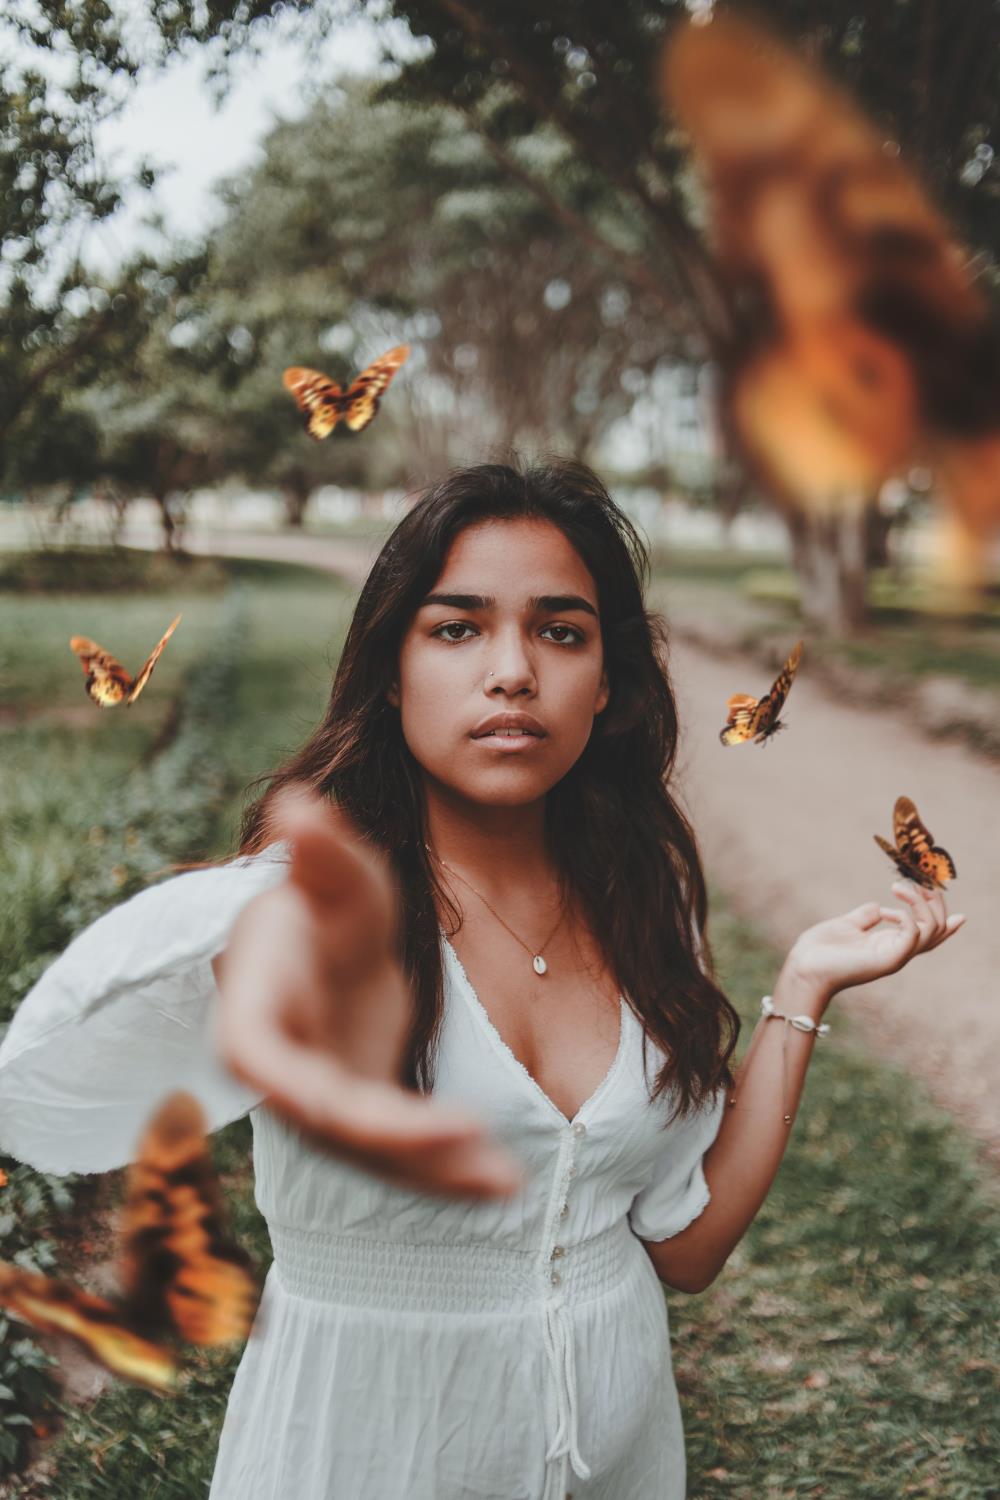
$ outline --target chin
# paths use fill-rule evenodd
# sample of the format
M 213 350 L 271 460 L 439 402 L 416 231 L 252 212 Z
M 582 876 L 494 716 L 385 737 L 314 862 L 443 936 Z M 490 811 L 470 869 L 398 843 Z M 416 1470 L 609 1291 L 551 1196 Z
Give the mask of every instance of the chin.
M 428 776 L 437 783 L 448 797 L 461 800 L 473 806 L 521 808 L 540 801 L 561 777 L 527 772 L 527 768 L 498 767 L 487 773 L 459 781 L 454 778 L 454 767 L 442 768 L 443 775 L 430 768 L 426 769 Z

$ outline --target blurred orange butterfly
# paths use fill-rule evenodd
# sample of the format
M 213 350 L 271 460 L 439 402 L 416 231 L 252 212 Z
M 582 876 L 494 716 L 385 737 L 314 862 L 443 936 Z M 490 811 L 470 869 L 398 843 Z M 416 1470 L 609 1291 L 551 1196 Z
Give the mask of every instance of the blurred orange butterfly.
M 119 661 L 95 642 L 86 637 L 74 636 L 69 640 L 70 649 L 79 657 L 85 677 L 85 688 L 90 697 L 102 707 L 114 706 L 124 701 L 129 707 L 143 690 L 165 646 L 182 618 L 179 614 L 172 622 L 137 675 L 133 679 Z
M 934 844 L 933 837 L 922 822 L 911 799 L 902 796 L 896 799 L 893 817 L 895 846 L 880 836 L 874 835 L 876 843 L 890 858 L 903 876 L 927 888 L 945 887 L 950 879 L 956 878 L 956 870 L 951 857 L 946 850 Z
M 727 724 L 720 732 L 719 738 L 723 745 L 735 745 L 753 741 L 763 744 L 785 726 L 778 717 L 791 685 L 801 658 L 803 642 L 799 641 L 788 657 L 768 693 L 760 699 L 738 693 L 730 697 L 727 704 Z
M 320 372 L 306 367 L 290 367 L 283 372 L 283 383 L 293 396 L 300 410 L 306 414 L 306 430 L 314 439 L 321 440 L 327 437 L 342 419 L 351 432 L 359 432 L 371 422 L 378 410 L 380 399 L 396 372 L 409 356 L 410 346 L 402 345 L 392 349 L 375 360 L 344 390 L 339 384 Z
M 705 26 L 682 26 L 664 54 L 662 84 L 667 103 L 687 131 L 708 184 L 716 251 L 740 325 L 723 362 L 727 411 L 744 454 L 775 494 L 800 504 L 825 507 L 872 497 L 888 476 L 919 457 L 933 462 L 964 529 L 980 538 L 1000 521 L 1000 345 L 986 299 L 974 283 L 967 257 L 893 147 L 833 84 L 764 30 L 726 13 Z
M 119 1376 L 162 1393 L 176 1386 L 177 1355 L 163 1340 L 170 1336 L 196 1345 L 218 1345 L 247 1337 L 260 1292 L 245 1253 L 222 1237 L 220 1201 L 206 1144 L 204 1114 L 196 1099 L 187 1093 L 174 1093 L 161 1105 L 145 1131 L 136 1163 L 129 1170 L 123 1215 L 122 1294 L 114 1303 L 70 1284 L 0 1261 L 0 1304 L 14 1317 L 43 1332 L 66 1334 L 78 1342 L 89 1356 Z

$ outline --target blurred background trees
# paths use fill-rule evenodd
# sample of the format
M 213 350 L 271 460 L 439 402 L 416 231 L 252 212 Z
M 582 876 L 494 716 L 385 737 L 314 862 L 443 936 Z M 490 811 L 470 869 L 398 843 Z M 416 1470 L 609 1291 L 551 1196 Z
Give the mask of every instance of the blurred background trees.
M 555 0 L 542 9 L 528 0 L 327 0 L 319 4 L 181 0 L 34 6 L 19 0 L 2 24 L 15 43 L 0 66 L 0 230 L 0 486 L 8 496 L 103 494 L 121 507 L 139 493 L 157 500 L 167 547 L 180 542 L 186 495 L 228 481 L 279 492 L 289 525 L 301 526 L 311 493 L 326 483 L 373 490 L 409 488 L 445 466 L 514 446 L 574 453 L 615 478 L 694 488 L 732 515 L 743 505 L 780 505 L 741 474 L 713 425 L 705 371 L 720 363 L 741 333 L 743 314 L 716 268 L 684 142 L 661 112 L 654 65 L 666 33 L 689 9 L 663 0 Z M 223 83 L 228 60 L 265 40 L 278 13 L 321 35 L 362 13 L 376 29 L 395 19 L 415 38 L 410 57 L 373 78 L 334 83 L 301 119 L 276 123 L 255 166 L 218 186 L 223 218 L 201 246 L 178 245 L 97 276 L 84 255 L 88 227 L 114 213 L 130 183 L 106 180 L 92 148 L 94 125 L 126 97 L 141 69 L 190 48 L 206 48 Z M 997 129 L 1000 13 L 983 0 L 948 18 L 929 0 L 824 4 L 773 0 L 758 8 L 846 83 L 918 168 L 991 274 L 1000 198 L 991 144 Z M 874 495 L 862 520 L 825 527 L 783 507 L 804 601 L 818 623 L 848 629 L 863 619 L 868 572 L 883 556 L 887 519 Z M 414 350 L 367 434 L 312 443 L 279 379 L 286 364 L 309 364 L 345 381 L 381 350 L 406 340 Z M 700 425 L 701 470 L 676 453 L 681 390 Z

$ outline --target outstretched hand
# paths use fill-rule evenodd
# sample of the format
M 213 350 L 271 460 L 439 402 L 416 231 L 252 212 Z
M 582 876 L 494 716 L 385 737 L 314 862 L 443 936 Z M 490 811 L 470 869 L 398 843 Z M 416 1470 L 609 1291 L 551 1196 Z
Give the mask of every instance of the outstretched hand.
M 907 881 L 894 882 L 891 889 L 903 905 L 894 908 L 873 902 L 865 903 L 842 916 L 823 921 L 800 934 L 786 962 L 797 978 L 818 990 L 826 1001 L 840 990 L 872 981 L 901 970 L 912 958 L 940 946 L 965 923 L 965 915 L 948 915 L 942 891 L 931 891 Z
M 276 799 L 272 828 L 291 847 L 288 874 L 281 884 L 249 902 L 233 926 L 225 952 L 213 961 L 220 992 L 217 1040 L 224 1063 L 237 1078 L 264 1093 L 267 1106 L 296 1126 L 312 1143 L 400 1184 L 452 1195 L 488 1197 L 510 1194 L 519 1183 L 510 1155 L 487 1139 L 483 1125 L 465 1112 L 402 1087 L 398 1078 L 412 1014 L 412 997 L 393 950 L 397 919 L 397 893 L 387 865 L 358 835 L 345 816 L 314 796 L 288 791 Z

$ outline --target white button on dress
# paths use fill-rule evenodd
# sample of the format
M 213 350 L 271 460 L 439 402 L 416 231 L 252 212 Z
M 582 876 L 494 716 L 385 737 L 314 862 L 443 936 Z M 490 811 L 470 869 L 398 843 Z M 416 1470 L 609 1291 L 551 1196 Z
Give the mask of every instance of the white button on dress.
M 662 1240 L 682 1230 L 709 1202 L 701 1159 L 717 1133 L 723 1102 L 665 1127 L 670 1102 L 650 1102 L 643 1070 L 641 1026 L 623 1002 L 618 1053 L 603 1082 L 570 1123 L 504 1045 L 444 937 L 445 1009 L 436 1069 L 435 1093 L 473 1108 L 524 1164 L 527 1184 L 513 1200 L 475 1204 L 422 1195 L 383 1182 L 308 1145 L 218 1064 L 214 1043 L 215 982 L 211 964 L 245 902 L 283 877 L 284 849 L 274 845 L 259 856 L 173 878 L 114 909 L 77 938 L 24 999 L 0 1048 L 0 1152 L 50 1172 L 102 1172 L 126 1163 L 155 1103 L 176 1087 L 198 1095 L 214 1130 L 249 1111 L 253 1127 L 256 1202 L 266 1218 L 274 1252 L 258 1315 L 230 1393 L 209 1500 L 541 1500 L 684 1500 L 686 1467 L 662 1290 L 639 1239 Z

